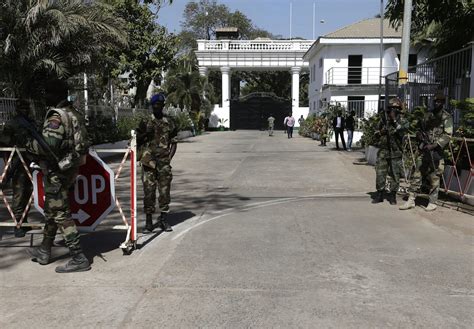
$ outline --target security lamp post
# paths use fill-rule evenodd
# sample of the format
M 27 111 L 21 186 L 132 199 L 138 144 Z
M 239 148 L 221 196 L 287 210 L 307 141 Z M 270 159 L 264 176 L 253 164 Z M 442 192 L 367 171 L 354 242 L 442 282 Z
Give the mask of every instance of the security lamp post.
M 378 111 L 382 110 L 381 109 L 382 102 L 381 101 L 382 90 L 383 60 L 384 53 L 383 40 L 383 35 L 384 13 L 384 1 L 382 0 L 380 2 L 380 50 L 379 71 L 379 79 L 378 100 Z

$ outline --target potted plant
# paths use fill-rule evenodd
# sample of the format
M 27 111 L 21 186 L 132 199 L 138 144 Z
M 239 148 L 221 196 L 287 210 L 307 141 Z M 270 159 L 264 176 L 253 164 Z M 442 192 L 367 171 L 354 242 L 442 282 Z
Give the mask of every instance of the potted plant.
M 376 138 L 375 134 L 379 120 L 379 115 L 377 114 L 367 119 L 363 119 L 362 124 L 362 129 L 363 134 L 361 138 L 361 143 L 362 147 L 365 147 L 365 153 L 368 164 L 375 165 L 376 160 L 378 151 L 379 150 L 378 145 L 378 138 Z
M 218 129 L 221 131 L 225 131 L 225 129 L 224 125 L 228 120 L 229 119 L 220 118 L 219 120 L 218 118 L 218 122 L 219 124 Z

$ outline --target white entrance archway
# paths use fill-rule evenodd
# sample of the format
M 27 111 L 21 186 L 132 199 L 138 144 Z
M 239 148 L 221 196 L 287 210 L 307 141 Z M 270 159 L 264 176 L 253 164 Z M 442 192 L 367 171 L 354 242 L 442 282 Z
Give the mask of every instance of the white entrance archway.
M 206 75 L 209 69 L 220 70 L 222 75 L 222 96 L 221 107 L 214 109 L 219 118 L 227 119 L 226 124 L 229 127 L 230 111 L 231 70 L 265 70 L 269 71 L 282 70 L 287 70 L 291 72 L 292 76 L 292 110 L 295 117 L 299 117 L 302 113 L 305 117 L 308 113 L 308 108 L 299 108 L 299 94 L 300 88 L 299 84 L 300 76 L 300 71 L 308 69 L 308 62 L 303 61 L 303 56 L 315 41 L 311 40 L 198 40 L 198 50 L 195 51 L 199 65 L 199 71 L 201 75 Z

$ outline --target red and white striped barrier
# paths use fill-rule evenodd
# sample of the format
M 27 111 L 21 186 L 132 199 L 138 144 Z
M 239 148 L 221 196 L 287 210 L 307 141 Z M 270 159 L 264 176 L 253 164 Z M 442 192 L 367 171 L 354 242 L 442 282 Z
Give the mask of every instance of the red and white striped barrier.
M 113 229 L 126 230 L 126 236 L 120 247 L 125 254 L 130 254 L 137 246 L 137 183 L 136 135 L 132 130 L 132 138 L 127 148 L 121 149 L 91 149 L 85 165 L 81 166 L 74 190 L 70 196 L 72 213 L 79 230 L 88 232 L 93 231 L 103 218 L 116 206 L 124 225 L 115 225 Z M 13 222 L 0 222 L 0 226 L 27 226 L 41 228 L 44 224 L 32 223 L 23 223 L 33 201 L 35 201 L 35 207 L 42 213 L 44 205 L 44 190 L 42 184 L 42 174 L 36 171 L 32 176 L 19 148 L 0 148 L 0 151 L 9 152 L 1 178 L 2 181 L 11 165 L 14 155 L 18 154 L 22 164 L 34 186 L 29 202 L 20 220 L 16 219 L 8 199 L 1 189 L 0 195 Z M 115 184 L 120 177 L 128 160 L 130 167 L 130 214 L 127 216 L 115 191 Z M 114 172 L 97 156 L 101 153 L 117 154 L 124 153 L 123 158 L 116 172 Z

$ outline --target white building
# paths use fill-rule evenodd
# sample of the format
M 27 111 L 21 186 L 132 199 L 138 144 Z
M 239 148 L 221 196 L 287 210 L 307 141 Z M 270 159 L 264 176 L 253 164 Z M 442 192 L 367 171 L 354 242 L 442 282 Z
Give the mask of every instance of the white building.
M 309 62 L 310 75 L 309 94 L 309 103 L 310 113 L 319 113 L 323 111 L 331 104 L 340 103 L 348 111 L 355 110 L 358 117 L 368 117 L 377 112 L 379 88 L 379 75 L 384 76 L 393 72 L 398 71 L 401 46 L 401 28 L 397 31 L 389 25 L 388 19 L 384 21 L 383 58 L 382 71 L 380 73 L 380 18 L 373 18 L 360 21 L 318 38 L 304 56 L 304 60 Z M 410 49 L 409 66 L 425 61 L 427 57 L 415 48 Z M 384 96 L 384 89 L 382 89 L 382 100 Z
M 273 40 L 261 39 L 259 40 L 197 40 L 198 48 L 195 52 L 199 65 L 199 70 L 202 75 L 206 75 L 209 70 L 219 70 L 222 75 L 222 97 L 221 104 L 216 105 L 212 115 L 219 119 L 225 121 L 224 126 L 228 127 L 231 126 L 231 78 L 232 70 L 265 71 L 277 71 L 285 70 L 291 72 L 292 76 L 292 81 L 291 110 L 294 116 L 298 118 L 302 115 L 306 117 L 309 111 L 309 108 L 299 106 L 300 71 L 308 70 L 308 64 L 302 57 L 315 41 L 311 40 Z

